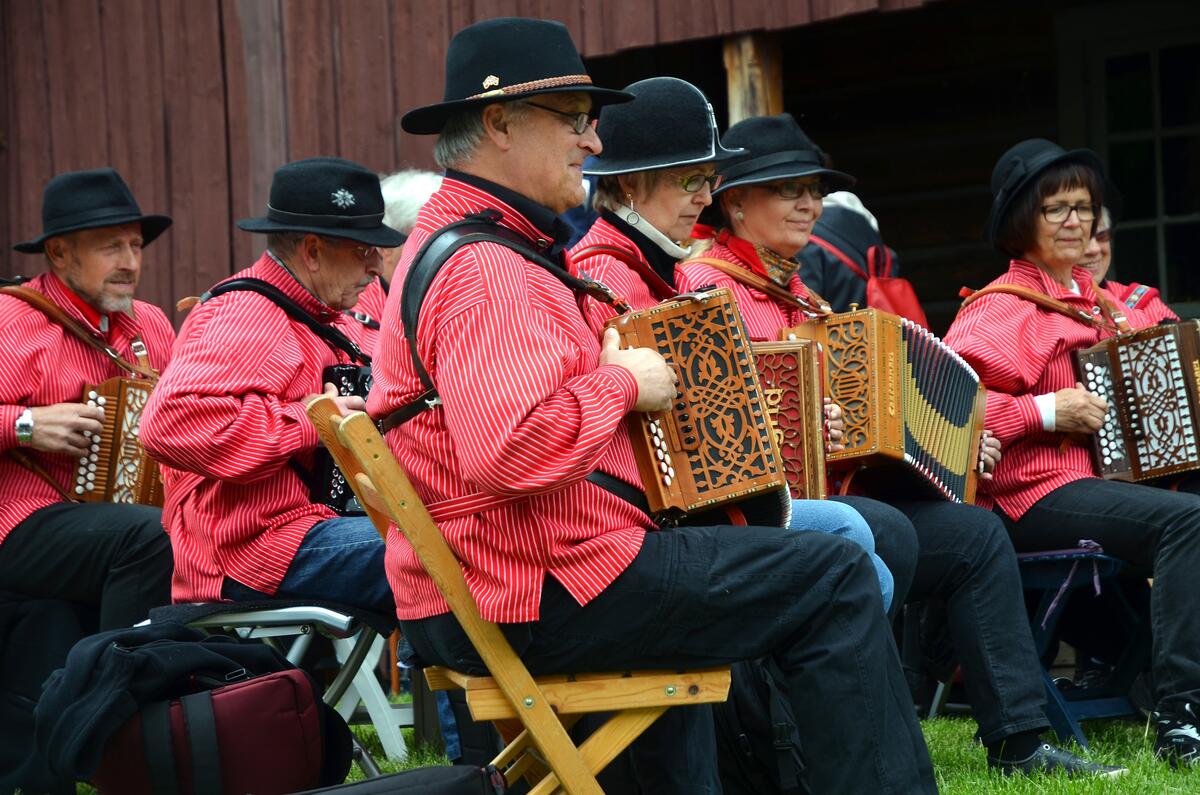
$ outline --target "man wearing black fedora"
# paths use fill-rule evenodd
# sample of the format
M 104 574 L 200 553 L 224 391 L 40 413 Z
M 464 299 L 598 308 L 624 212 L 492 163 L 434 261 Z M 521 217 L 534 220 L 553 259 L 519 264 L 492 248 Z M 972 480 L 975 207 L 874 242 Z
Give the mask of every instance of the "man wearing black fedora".
M 255 264 L 212 288 L 186 318 L 172 362 L 147 406 L 140 435 L 148 451 L 166 467 L 164 516 L 175 552 L 174 600 L 181 601 L 249 600 L 270 597 L 328 600 L 388 614 L 394 609 L 383 566 L 383 544 L 366 516 L 340 516 L 313 494 L 312 472 L 319 439 L 305 412 L 306 403 L 318 393 L 338 390 L 325 382 L 326 367 L 368 364 L 370 351 L 362 351 L 364 327 L 344 313 L 379 274 L 383 262 L 378 247 L 397 247 L 405 237 L 382 223 L 384 208 L 377 175 L 360 166 L 338 158 L 313 158 L 284 165 L 274 174 L 266 216 L 239 221 L 240 229 L 267 235 L 266 249 Z M 335 397 L 346 410 L 363 407 L 361 397 Z
M 563 276 L 562 246 L 570 232 L 556 215 L 580 203 L 582 161 L 603 149 L 590 120 L 599 105 L 631 98 L 593 86 L 563 24 L 539 20 L 495 18 L 460 30 L 448 47 L 445 101 L 406 113 L 401 125 L 410 132 L 439 135 L 436 154 L 447 175 L 421 213 L 396 273 L 405 288 L 390 292 L 367 411 L 389 419 L 387 440 L 426 501 L 461 563 L 483 618 L 501 623 L 532 673 L 552 673 L 710 665 L 771 655 L 787 675 L 809 764 L 807 782 L 814 792 L 935 792 L 929 760 L 887 632 L 874 569 L 862 549 L 841 538 L 769 528 L 723 527 L 658 529 L 639 505 L 640 480 L 625 421 L 630 412 L 664 410 L 675 395 L 673 372 L 653 350 L 620 349 L 614 334 L 599 342 L 581 313 L 577 285 Z M 399 539 L 387 560 L 403 630 L 423 661 L 479 672 L 481 664 L 409 546 Z M 465 214 L 482 214 L 524 241 L 524 255 L 506 243 L 478 242 L 457 249 L 434 274 L 426 243 Z M 697 760 L 697 787 L 681 782 L 671 791 L 708 792 L 710 760 Z M 411 350 L 401 330 L 425 286 Z
M 5 589 L 42 598 L 61 598 L 96 607 L 100 630 L 128 626 L 143 619 L 151 607 L 167 602 L 172 556 L 157 507 L 73 502 L 69 496 L 80 458 L 90 446 L 85 434 L 102 432 L 103 409 L 83 403 L 84 385 L 130 374 L 103 350 L 106 346 L 131 363 L 143 361 L 159 372 L 168 362 L 174 337 L 173 327 L 159 308 L 134 299 L 142 265 L 142 250 L 171 225 L 169 216 L 143 214 L 121 176 L 111 168 L 60 174 L 49 181 L 43 195 L 43 234 L 13 247 L 19 252 L 43 255 L 49 270 L 22 285 L 37 295 L 0 294 L 0 336 L 5 352 L 0 379 L 0 581 Z M 91 341 L 72 333 L 60 317 L 80 328 Z M 48 311 L 25 299 L 39 296 L 49 303 Z
M 172 565 L 171 546 L 162 526 L 160 509 L 145 505 L 73 502 L 79 459 L 89 447 L 84 433 L 101 432 L 102 409 L 84 404 L 84 386 L 129 374 L 102 350 L 106 346 L 131 363 L 143 360 L 159 371 L 167 364 L 174 336 L 172 326 L 159 308 L 133 299 L 142 268 L 142 250 L 172 224 L 167 216 L 143 214 L 121 176 L 111 168 L 59 174 L 44 189 L 42 235 L 14 246 L 18 252 L 43 256 L 48 270 L 21 285 L 26 292 L 0 294 L 0 479 L 0 592 L 0 633 L 11 630 L 0 651 L 0 792 L 21 784 L 29 791 L 74 791 L 74 782 L 44 782 L 28 767 L 13 771 L 6 762 L 29 760 L 33 709 L 45 678 L 62 663 L 71 645 L 89 632 L 129 626 L 145 618 L 151 608 L 168 602 Z M 20 623 L 20 610 L 41 618 Z

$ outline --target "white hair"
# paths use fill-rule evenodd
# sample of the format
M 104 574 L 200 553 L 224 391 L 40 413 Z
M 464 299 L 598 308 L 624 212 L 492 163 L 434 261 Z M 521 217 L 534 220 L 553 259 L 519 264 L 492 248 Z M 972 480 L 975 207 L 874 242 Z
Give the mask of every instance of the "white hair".
M 415 224 L 420 209 L 440 187 L 442 176 L 431 172 L 411 168 L 380 177 L 380 184 L 385 207 L 384 224 L 404 234 L 409 234 Z
M 875 231 L 879 233 L 879 226 L 876 218 L 865 206 L 857 195 L 848 191 L 838 191 L 829 194 L 823 198 L 823 207 L 837 206 L 853 211 L 863 216 Z

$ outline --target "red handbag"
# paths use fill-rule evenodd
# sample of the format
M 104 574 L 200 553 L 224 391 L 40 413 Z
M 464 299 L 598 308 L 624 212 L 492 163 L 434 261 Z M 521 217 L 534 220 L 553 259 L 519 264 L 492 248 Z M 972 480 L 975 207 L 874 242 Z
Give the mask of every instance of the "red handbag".
M 867 269 L 865 270 L 845 252 L 825 239 L 813 234 L 810 240 L 834 256 L 866 283 L 866 305 L 901 316 L 927 328 L 928 321 L 913 287 L 907 279 L 890 276 L 893 265 L 892 251 L 883 245 L 872 246 L 867 249 Z

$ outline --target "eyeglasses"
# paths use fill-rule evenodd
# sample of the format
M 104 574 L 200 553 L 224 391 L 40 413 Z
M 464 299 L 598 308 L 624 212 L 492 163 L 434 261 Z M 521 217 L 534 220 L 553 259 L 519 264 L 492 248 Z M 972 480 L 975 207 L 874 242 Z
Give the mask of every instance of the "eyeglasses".
M 375 255 L 382 256 L 382 253 L 378 247 L 358 244 L 353 244 L 337 243 L 334 247 L 346 249 L 350 249 L 361 261 L 366 261 Z
M 522 104 L 543 110 L 563 117 L 569 120 L 571 128 L 576 135 L 583 135 L 596 119 L 595 111 L 569 112 L 562 111 L 530 101 L 523 101 Z
M 783 181 L 760 186 L 775 193 L 779 198 L 787 200 L 796 200 L 800 198 L 806 193 L 815 201 L 820 201 L 827 193 L 826 186 L 819 181 L 808 183 L 796 181 Z
M 1095 206 L 1090 204 L 1069 205 L 1065 204 L 1043 205 L 1040 210 L 1048 223 L 1064 223 L 1068 218 L 1073 210 L 1081 222 L 1087 222 L 1095 219 Z
M 1109 243 L 1112 238 L 1112 231 L 1109 229 L 1105 229 L 1096 232 L 1094 236 L 1097 242 L 1104 244 Z
M 698 193 L 703 187 L 707 183 L 711 192 L 716 191 L 723 181 L 723 176 L 718 174 L 710 175 L 698 172 L 692 174 L 681 176 L 674 174 L 669 175 L 669 181 L 677 185 L 688 193 Z

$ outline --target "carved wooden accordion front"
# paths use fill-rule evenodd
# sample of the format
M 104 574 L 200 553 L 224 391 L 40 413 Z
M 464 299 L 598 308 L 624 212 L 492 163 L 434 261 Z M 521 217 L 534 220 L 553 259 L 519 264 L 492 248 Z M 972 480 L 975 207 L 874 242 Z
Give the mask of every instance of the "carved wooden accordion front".
M 643 347 L 658 351 L 679 376 L 679 386 L 671 410 L 649 414 L 640 413 L 631 418 L 633 446 L 651 509 L 656 514 L 690 513 L 772 490 L 782 490 L 786 483 L 748 341 L 736 305 L 728 288 L 687 296 L 608 321 L 620 333 L 622 347 Z
M 789 342 L 757 342 L 752 346 L 761 386 L 774 430 L 776 445 L 791 495 L 795 499 L 823 499 L 826 495 L 825 457 L 823 432 L 824 420 L 819 355 L 816 343 L 810 340 L 798 340 Z
M 75 482 L 68 491 L 76 500 L 84 502 L 107 502 L 161 506 L 163 502 L 162 486 L 157 463 L 147 455 L 139 440 L 140 420 L 154 384 L 149 380 L 115 377 L 96 385 L 85 385 L 83 400 L 85 404 L 102 407 L 104 411 L 103 429 L 99 436 L 90 435 L 90 452 L 79 459 Z
M 1090 348 L 1075 353 L 1076 372 L 1087 389 L 1108 401 L 1108 412 L 1103 426 L 1093 437 L 1093 452 L 1098 470 L 1103 478 L 1131 481 L 1146 480 L 1200 468 L 1200 449 L 1197 444 L 1197 404 L 1200 399 L 1200 322 L 1188 321 L 1177 324 L 1156 326 L 1105 340 Z
M 911 484 L 921 483 L 943 498 L 957 502 L 973 503 L 977 482 L 980 438 L 983 426 L 986 391 L 970 366 L 930 331 L 902 317 L 871 308 L 822 317 L 784 331 L 783 338 L 811 338 L 822 344 L 829 395 L 845 412 L 845 451 L 828 454 L 829 463 L 846 462 L 866 467 L 854 477 L 868 481 L 872 493 L 884 497 L 901 497 L 911 493 Z

